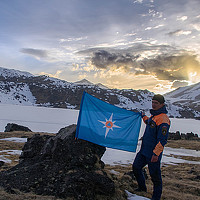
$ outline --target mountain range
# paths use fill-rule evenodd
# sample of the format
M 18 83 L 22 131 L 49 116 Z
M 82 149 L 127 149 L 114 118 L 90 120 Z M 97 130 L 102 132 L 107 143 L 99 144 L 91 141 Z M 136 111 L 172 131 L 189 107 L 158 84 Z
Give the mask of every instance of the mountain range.
M 149 108 L 151 108 L 151 99 L 154 93 L 147 90 L 120 89 L 110 89 L 100 83 L 98 84 L 94 84 L 85 79 L 73 83 L 58 79 L 42 75 L 43 76 L 35 76 L 30 73 L 12 69 L 8 69 L 0 67 L 0 103 L 5 104 L 13 104 L 28 105 L 49 107 L 62 108 L 79 109 L 83 92 L 84 91 L 106 102 L 128 110 L 145 112 L 149 115 Z M 193 118 L 200 119 L 200 82 L 193 85 L 179 88 L 171 92 L 164 95 L 165 97 L 169 116 L 179 118 Z

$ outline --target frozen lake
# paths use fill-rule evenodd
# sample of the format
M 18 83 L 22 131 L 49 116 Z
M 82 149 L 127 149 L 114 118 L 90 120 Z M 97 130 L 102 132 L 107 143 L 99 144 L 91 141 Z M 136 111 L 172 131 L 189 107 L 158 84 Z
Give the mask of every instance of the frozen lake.
M 0 114 L 1 112 L 0 121 L 0 132 L 3 132 L 7 123 L 16 123 L 21 125 L 28 126 L 32 131 L 37 132 L 43 132 L 56 133 L 62 128 L 71 124 L 75 124 L 77 123 L 79 111 L 77 110 L 68 109 L 50 108 L 31 106 L 10 105 L 6 104 L 0 104 Z M 182 133 L 192 132 L 198 134 L 200 137 L 200 120 L 188 119 L 181 119 L 171 118 L 171 123 L 170 132 L 174 132 L 179 131 Z M 143 122 L 140 131 L 140 136 L 143 134 L 145 126 Z

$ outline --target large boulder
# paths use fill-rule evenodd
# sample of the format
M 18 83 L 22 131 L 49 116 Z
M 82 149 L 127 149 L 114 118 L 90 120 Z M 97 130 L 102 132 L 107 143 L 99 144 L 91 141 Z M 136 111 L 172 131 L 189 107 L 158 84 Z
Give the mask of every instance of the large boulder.
M 74 125 L 62 129 L 54 136 L 46 136 L 48 135 L 41 136 L 37 134 L 27 140 L 23 148 L 20 156 L 20 160 L 19 164 L 7 171 L 0 173 L 0 186 L 7 188 L 16 188 L 22 191 L 29 192 L 31 191 L 37 194 L 48 195 L 53 195 L 62 198 L 72 197 L 72 198 L 84 200 L 85 199 L 89 200 L 95 199 L 97 195 L 109 196 L 114 194 L 115 190 L 114 182 L 109 178 L 104 170 L 104 164 L 101 160 L 106 148 L 83 140 L 77 139 L 75 141 L 75 134 L 76 126 Z
M 19 131 L 32 132 L 29 128 L 24 126 L 13 123 L 8 123 L 5 128 L 5 131 L 3 132 L 8 132 Z

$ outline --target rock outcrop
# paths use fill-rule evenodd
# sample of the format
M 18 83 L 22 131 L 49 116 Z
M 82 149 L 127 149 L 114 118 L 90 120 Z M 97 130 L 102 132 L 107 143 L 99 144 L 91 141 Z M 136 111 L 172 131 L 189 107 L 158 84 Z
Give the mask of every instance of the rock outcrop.
M 54 136 L 50 136 L 46 135 L 42 136 L 36 134 L 26 142 L 22 150 L 19 164 L 7 171 L 1 172 L 0 177 L 0 186 L 7 188 L 15 188 L 25 192 L 29 192 L 31 191 L 41 195 L 53 195 L 62 198 L 69 198 L 85 200 L 94 200 L 98 194 L 107 197 L 115 193 L 115 189 L 114 182 L 109 178 L 104 170 L 104 163 L 100 160 L 107 148 L 82 140 L 75 140 L 75 134 L 76 126 L 72 125 L 62 129 Z
M 8 132 L 19 131 L 32 132 L 29 128 L 24 126 L 13 123 L 8 123 L 5 128 L 5 131 L 3 132 Z
M 181 133 L 178 131 L 174 132 L 176 133 L 172 132 L 169 132 L 168 140 L 182 140 L 180 139 L 185 140 L 200 140 L 200 137 L 199 139 L 198 134 L 195 134 L 191 132 L 192 133 L 188 133 L 184 134 L 186 133 Z

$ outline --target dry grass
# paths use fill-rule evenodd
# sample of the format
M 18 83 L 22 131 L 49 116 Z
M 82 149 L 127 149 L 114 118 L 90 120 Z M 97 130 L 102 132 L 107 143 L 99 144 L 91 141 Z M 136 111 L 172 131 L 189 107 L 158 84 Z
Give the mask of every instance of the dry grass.
M 164 199 L 185 200 L 196 199 L 194 200 L 199 200 L 200 198 L 200 181 L 199 177 L 200 173 L 200 169 L 199 165 L 181 164 L 177 165 L 164 167 L 162 170 L 163 176 L 163 182 L 164 188 L 163 195 Z
M 200 140 L 168 140 L 168 143 L 166 145 L 167 147 L 176 148 L 182 148 L 195 150 L 199 151 L 200 149 Z
M 5 150 L 12 150 L 10 149 L 14 150 L 18 150 L 22 149 L 22 148 L 24 145 L 24 143 L 19 143 L 8 141 L 0 141 L 0 151 Z
M 5 189 L 0 188 L 0 200 L 23 200 L 21 199 L 26 200 L 62 200 L 53 196 L 44 196 L 38 195 L 31 193 L 25 193 L 21 192 L 18 190 L 13 190 L 9 192 L 9 193 L 4 190 Z M 14 194 L 10 194 L 11 192 L 16 193 Z
M 35 134 L 46 135 L 50 135 L 55 136 L 55 134 L 53 133 L 37 132 L 27 132 L 19 131 L 16 131 L 12 132 L 0 132 L 0 139 L 4 138 L 17 137 L 22 138 L 20 137 L 25 138 L 31 137 Z
M 200 165 L 180 164 L 178 165 L 171 165 L 162 167 L 163 190 L 162 199 L 163 200 L 200 200 L 200 181 L 199 177 L 200 173 Z M 130 165 L 126 167 L 118 166 L 106 166 L 105 169 L 109 174 L 109 171 L 113 170 L 119 174 L 114 174 L 110 175 L 115 182 L 115 186 L 116 184 L 120 189 L 121 190 L 127 190 L 130 192 L 135 193 L 134 191 L 137 187 L 137 183 L 136 181 L 131 179 L 130 176 L 124 175 L 124 173 L 130 171 L 131 169 L 131 165 Z M 148 191 L 147 193 L 141 192 L 137 192 L 136 194 L 150 198 L 151 198 L 152 194 L 153 187 L 148 170 L 149 169 L 146 169 L 148 176 L 148 178 L 146 182 Z
M 187 156 L 173 155 L 173 157 L 186 160 L 191 161 L 200 161 L 200 157 Z
M 200 165 L 184 164 L 179 164 L 177 165 L 170 165 L 162 167 L 163 189 L 162 200 L 200 200 Z M 107 199 L 112 200 L 123 200 L 127 199 L 124 191 L 127 190 L 132 193 L 136 193 L 133 190 L 137 188 L 137 184 L 135 180 L 132 180 L 130 176 L 124 174 L 129 171 L 131 171 L 131 165 L 122 166 L 118 165 L 114 166 L 106 165 L 105 170 L 110 178 L 115 182 L 116 188 L 116 195 Z M 1 188 L 0 189 L 0 200 L 22 200 L 20 199 L 29 200 L 35 199 L 38 200 L 59 200 L 58 198 L 50 196 L 45 196 L 37 195 L 30 193 L 24 193 L 14 189 L 14 194 Z M 200 141 L 194 141 L 182 140 L 174 141 L 170 140 L 167 145 L 168 147 L 177 148 L 183 148 L 196 150 L 200 150 Z M 0 150 L 21 150 L 24 144 L 20 143 L 5 141 L 0 141 Z M 24 132 L 13 132 L 11 133 L 0 133 L 0 138 L 17 137 L 30 137 L 36 133 Z M 138 195 L 145 196 L 151 198 L 153 186 L 149 175 L 148 170 L 146 170 L 149 178 L 146 180 L 148 192 L 146 193 L 137 193 Z M 8 159 L 12 160 L 12 163 L 5 164 L 0 170 L 6 170 L 18 163 L 19 155 L 9 155 Z M 191 160 L 200 161 L 199 157 L 184 156 L 183 159 Z M 98 195 L 97 200 L 107 200 Z M 42 133 L 38 134 L 45 135 L 54 135 L 56 134 Z M 68 198 L 68 200 L 73 200 L 73 198 Z

